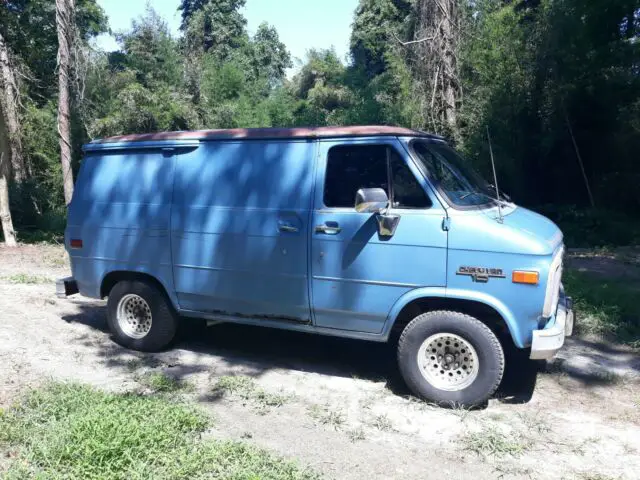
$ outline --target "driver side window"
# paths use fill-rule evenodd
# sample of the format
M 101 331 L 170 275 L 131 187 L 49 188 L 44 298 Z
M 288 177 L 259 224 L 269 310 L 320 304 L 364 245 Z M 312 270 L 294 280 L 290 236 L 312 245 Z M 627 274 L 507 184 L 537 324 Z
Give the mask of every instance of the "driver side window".
M 385 145 L 345 145 L 333 147 L 329 150 L 325 177 L 324 194 L 324 203 L 326 207 L 341 208 L 354 208 L 356 192 L 362 188 L 383 188 L 391 200 L 393 208 L 427 208 L 431 206 L 430 200 L 403 159 L 392 147 Z

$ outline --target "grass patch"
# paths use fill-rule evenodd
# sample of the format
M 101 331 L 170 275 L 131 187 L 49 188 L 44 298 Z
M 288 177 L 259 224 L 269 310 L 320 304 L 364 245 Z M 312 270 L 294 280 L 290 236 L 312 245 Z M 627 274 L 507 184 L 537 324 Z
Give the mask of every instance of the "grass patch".
M 51 266 L 58 267 L 64 266 L 68 264 L 69 264 L 69 262 L 65 256 L 47 256 L 49 257 L 45 257 L 45 262 Z
M 320 405 L 314 404 L 307 409 L 309 416 L 317 422 L 321 424 L 330 426 L 337 430 L 339 430 L 346 421 L 345 416 L 341 410 L 333 409 L 328 405 Z
M 505 433 L 494 426 L 483 426 L 481 430 L 477 432 L 470 432 L 465 434 L 460 438 L 466 450 L 471 451 L 484 456 L 503 456 L 507 455 L 516 456 L 521 454 L 528 450 L 530 446 L 530 442 L 523 438 L 522 435 L 516 432 Z
M 384 431 L 392 431 L 393 427 L 391 421 L 387 415 L 382 414 L 375 417 L 372 422 L 372 426 L 379 430 Z
M 146 355 L 144 356 L 136 357 L 126 360 L 125 366 L 129 372 L 134 372 L 144 367 L 151 368 L 155 368 L 161 366 L 162 362 L 155 357 L 151 355 Z
M 545 435 L 549 433 L 551 429 L 543 413 L 539 411 L 531 414 L 523 412 L 516 414 L 522 422 L 528 432 L 535 432 L 541 435 Z
M 633 288 L 625 281 L 606 279 L 575 270 L 569 269 L 563 274 L 563 282 L 568 295 L 573 297 L 577 320 L 575 327 L 577 334 L 593 334 L 602 336 L 618 342 L 627 344 L 635 348 L 640 348 L 640 303 L 638 299 L 640 290 Z
M 75 384 L 52 384 L 42 389 L 29 392 L 12 408 L 0 413 L 0 448 L 10 460 L 6 478 L 126 479 L 161 478 L 304 479 L 318 478 L 315 474 L 306 471 L 293 464 L 247 444 L 234 442 L 202 441 L 199 436 L 207 427 L 208 419 L 196 409 L 161 397 L 106 393 Z
M 589 472 L 584 472 L 579 475 L 580 480 L 616 480 L 621 477 L 614 477 L 607 475 L 599 473 Z
M 241 375 L 235 376 L 224 376 L 219 378 L 213 388 L 213 392 L 215 396 L 233 395 L 237 396 L 246 402 L 252 403 L 258 412 L 262 414 L 267 413 L 273 407 L 279 407 L 283 405 L 288 401 L 290 397 L 285 395 L 279 394 L 269 393 L 257 385 L 257 383 L 251 377 Z
M 354 442 L 365 440 L 366 436 L 364 430 L 360 427 L 353 429 L 346 432 L 351 442 L 356 443 Z
M 142 472 L 148 469 L 170 450 L 184 448 L 207 426 L 206 418 L 195 410 L 156 398 L 131 395 L 118 395 L 100 392 L 84 386 L 61 384 L 54 384 L 43 389 L 29 392 L 21 403 L 0 418 L 0 440 L 22 447 L 22 456 L 32 468 L 33 473 L 41 472 L 54 476 L 59 475 L 74 478 L 121 478 L 128 472 Z
M 51 283 L 54 281 L 52 279 L 46 276 L 39 275 L 35 275 L 23 273 L 19 273 L 10 276 L 2 277 L 10 283 L 15 284 L 38 284 Z
M 140 376 L 136 378 L 136 381 L 142 385 L 157 393 L 173 393 L 183 389 L 187 389 L 190 385 L 171 376 L 161 372 L 152 372 Z

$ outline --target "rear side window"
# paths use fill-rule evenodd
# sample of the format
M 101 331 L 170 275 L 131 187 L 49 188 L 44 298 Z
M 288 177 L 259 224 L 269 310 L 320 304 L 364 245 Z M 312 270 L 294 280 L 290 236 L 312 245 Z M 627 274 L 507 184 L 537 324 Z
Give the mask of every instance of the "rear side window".
M 96 153 L 85 156 L 76 184 L 76 191 L 74 195 L 74 201 L 83 202 L 96 202 L 108 204 L 170 204 L 173 185 L 173 170 L 171 157 L 165 157 L 161 151 L 137 150 L 125 150 L 121 151 Z
M 324 192 L 324 203 L 326 207 L 341 208 L 354 208 L 356 192 L 362 188 L 383 188 L 391 200 L 394 208 L 427 208 L 431 206 L 430 200 L 405 162 L 392 147 L 384 145 L 349 145 L 333 147 L 329 150 L 326 169 Z

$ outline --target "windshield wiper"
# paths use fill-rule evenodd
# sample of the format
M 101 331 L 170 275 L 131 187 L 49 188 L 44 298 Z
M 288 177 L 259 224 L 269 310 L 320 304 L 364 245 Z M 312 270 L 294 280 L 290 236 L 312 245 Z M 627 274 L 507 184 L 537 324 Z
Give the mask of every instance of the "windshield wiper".
M 485 193 L 474 191 L 470 191 L 459 197 L 461 201 L 471 195 L 480 195 L 493 201 L 499 201 L 503 203 L 501 204 L 506 204 L 510 202 L 510 199 L 499 199 L 501 200 L 496 199 L 496 197 Z

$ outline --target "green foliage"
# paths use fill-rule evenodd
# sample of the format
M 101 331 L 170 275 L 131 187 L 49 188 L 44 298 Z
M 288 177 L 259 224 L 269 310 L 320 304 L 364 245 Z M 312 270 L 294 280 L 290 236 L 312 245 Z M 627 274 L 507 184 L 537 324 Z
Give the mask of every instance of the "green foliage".
M 571 126 L 597 205 L 631 213 L 637 212 L 640 198 L 633 185 L 637 185 L 638 171 L 635 152 L 640 145 L 640 131 L 637 127 L 640 78 L 636 73 L 640 57 L 638 3 L 631 0 L 599 0 L 588 2 L 578 0 L 505 3 L 499 0 L 484 0 L 473 5 L 468 38 L 462 53 L 466 98 L 462 111 L 465 150 L 477 161 L 487 158 L 486 125 L 491 129 L 501 183 L 517 202 L 528 204 L 553 203 L 587 205 L 588 198 L 569 128 Z
M 403 22 L 407 19 L 411 11 L 411 2 L 406 0 L 361 0 L 356 10 L 354 20 L 350 42 L 354 65 L 366 72 L 366 78 L 370 79 L 386 71 L 389 67 L 389 53 L 392 52 L 392 46 L 398 41 L 393 36 L 404 36 L 406 26 Z
M 171 37 L 167 23 L 151 8 L 147 7 L 146 14 L 139 19 L 132 22 L 131 30 L 117 36 L 117 38 L 122 47 L 122 56 L 110 65 L 116 70 L 127 69 L 135 73 L 136 81 L 148 88 L 163 84 L 179 85 L 181 77 L 181 62 L 176 41 Z
M 229 478 L 240 479 L 257 478 L 287 480 L 319 478 L 315 474 L 301 469 L 294 464 L 272 456 L 264 451 L 242 443 L 199 440 L 200 435 L 208 425 L 207 417 L 189 406 L 160 397 L 105 393 L 83 386 L 71 384 L 51 384 L 42 389 L 29 392 L 18 404 L 6 411 L 0 411 L 0 450 L 13 451 L 7 478 L 129 479 L 156 478 Z
M 13 53 L 20 59 L 21 67 L 28 72 L 25 85 L 32 100 L 45 103 L 57 95 L 57 35 L 55 15 L 55 0 L 4 0 L 0 5 L 0 32 L 8 43 Z M 81 41 L 85 41 L 107 30 L 107 16 L 95 0 L 78 0 L 75 2 L 77 35 Z
M 182 0 L 179 9 L 182 13 L 182 23 L 181 28 L 184 33 L 184 42 L 188 51 L 204 53 L 211 53 L 224 60 L 233 50 L 243 45 L 247 41 L 246 26 L 246 20 L 239 10 L 244 6 L 246 0 Z
M 9 46 L 21 96 L 19 103 L 21 130 L 21 140 L 28 176 L 21 185 L 11 185 L 10 198 L 13 218 L 20 240 L 29 237 L 34 230 L 47 230 L 59 233 L 64 227 L 65 213 L 57 131 L 57 72 L 56 63 L 58 47 L 55 14 L 55 2 L 47 0 L 10 0 L 0 3 L 0 32 Z M 107 30 L 107 19 L 101 7 L 93 0 L 76 0 L 76 33 L 79 49 L 73 53 L 75 57 L 87 40 Z M 76 138 L 75 153 L 77 162 L 79 147 L 84 138 Z M 77 132 L 77 119 L 73 117 L 74 127 Z M 72 83 L 75 83 L 76 72 L 73 73 Z M 82 60 L 76 57 L 78 65 Z
M 61 168 L 59 158 L 59 145 L 57 135 L 57 107 L 52 101 L 39 107 L 34 102 L 28 101 L 24 106 L 21 117 L 23 127 L 22 132 L 22 143 L 26 162 L 31 174 L 22 184 L 12 186 L 10 198 L 13 217 L 15 223 L 30 229 L 61 231 L 64 227 L 65 212 L 63 207 L 64 203 Z
M 276 86 L 281 83 L 285 76 L 286 69 L 292 66 L 291 56 L 286 48 L 285 44 L 281 42 L 276 29 L 263 22 L 260 24 L 251 44 L 252 48 L 251 62 L 253 69 L 253 78 L 258 79 L 267 79 L 270 86 Z
M 568 295 L 572 296 L 578 320 L 575 325 L 577 333 L 588 334 L 593 334 L 626 344 L 636 348 L 640 348 L 640 307 L 637 300 L 640 289 L 640 285 L 621 280 L 604 279 L 599 276 L 570 269 L 563 274 L 563 283 Z
M 354 105 L 355 97 L 354 93 L 346 84 L 347 70 L 338 57 L 334 49 L 328 50 L 310 50 L 307 55 L 307 62 L 295 76 L 292 81 L 290 87 L 292 94 L 299 99 L 294 112 L 297 124 L 304 125 L 338 125 L 348 123 L 346 119 L 348 110 Z
M 555 222 L 563 232 L 566 244 L 572 248 L 583 247 L 598 247 L 615 246 L 636 245 L 640 244 L 640 219 L 620 211 L 601 209 L 582 209 L 575 206 L 564 206 L 544 205 L 537 208 L 537 210 Z
M 570 245 L 638 243 L 640 237 L 635 219 L 640 211 L 640 166 L 635 157 L 640 148 L 640 11 L 635 0 L 552 0 L 505 2 L 501 0 L 460 0 L 461 45 L 457 54 L 463 98 L 457 108 L 457 145 L 482 172 L 490 174 L 486 127 L 490 129 L 500 185 L 517 203 L 542 209 L 559 222 Z M 119 50 L 107 53 L 90 51 L 85 41 L 107 29 L 106 16 L 94 0 L 77 0 L 76 21 L 80 42 L 75 52 L 73 79 L 75 101 L 72 115 L 74 170 L 80 165 L 81 145 L 92 138 L 129 133 L 210 128 L 368 124 L 391 124 L 426 130 L 435 123 L 429 116 L 430 93 L 425 91 L 424 79 L 433 77 L 417 46 L 428 40 L 414 37 L 427 0 L 361 0 L 354 16 L 350 45 L 350 61 L 346 65 L 333 50 L 310 50 L 303 65 L 290 80 L 285 75 L 292 64 L 290 55 L 274 27 L 262 23 L 251 37 L 242 12 L 246 0 L 181 0 L 179 8 L 182 18 L 180 38 L 173 38 L 164 20 L 151 7 L 118 37 Z M 65 218 L 56 123 L 57 96 L 56 63 L 57 42 L 54 1 L 9 0 L 0 3 L 0 31 L 10 44 L 21 82 L 22 141 L 29 170 L 28 180 L 11 188 L 11 207 L 20 237 L 36 229 L 61 230 Z M 571 132 L 575 138 L 598 209 L 584 210 L 589 201 Z

